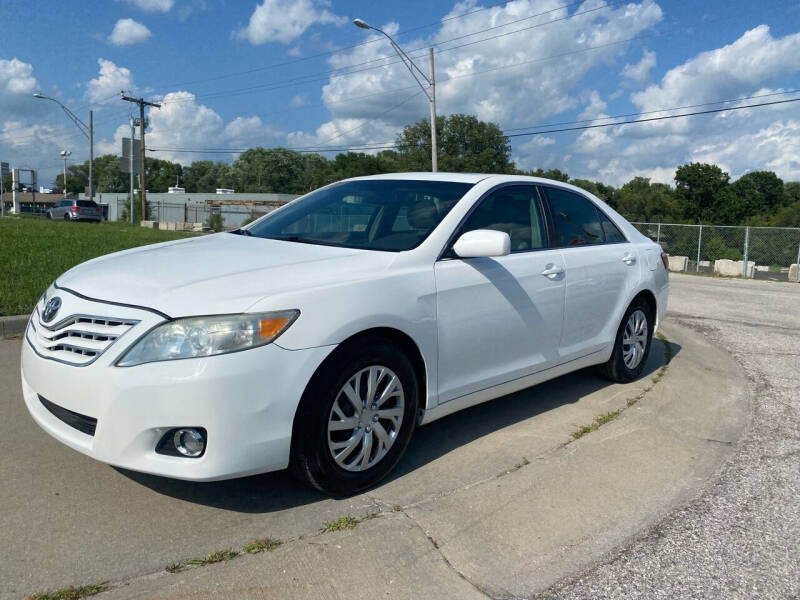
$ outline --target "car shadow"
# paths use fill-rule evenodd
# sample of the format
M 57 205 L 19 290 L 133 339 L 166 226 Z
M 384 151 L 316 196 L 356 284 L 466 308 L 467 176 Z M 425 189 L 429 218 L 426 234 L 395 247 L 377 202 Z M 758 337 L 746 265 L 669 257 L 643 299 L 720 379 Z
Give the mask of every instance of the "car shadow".
M 571 404 L 611 384 L 597 374 L 594 368 L 587 368 L 461 411 L 417 429 L 404 457 L 386 481 L 392 481 L 410 473 L 447 454 L 457 448 L 500 430 L 564 405 Z M 285 471 L 215 482 L 189 482 L 114 468 L 129 479 L 158 493 L 189 502 L 236 512 L 251 513 L 269 513 L 325 500 L 327 496 L 300 484 Z M 666 361 L 662 345 L 655 344 L 641 378 L 652 376 Z M 668 341 L 673 359 L 681 350 L 681 345 Z

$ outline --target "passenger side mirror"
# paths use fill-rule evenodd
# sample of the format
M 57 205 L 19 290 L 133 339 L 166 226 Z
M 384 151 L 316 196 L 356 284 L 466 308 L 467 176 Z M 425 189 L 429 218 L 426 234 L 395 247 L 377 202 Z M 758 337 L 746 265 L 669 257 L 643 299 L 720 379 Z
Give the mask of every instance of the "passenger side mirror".
M 483 229 L 479 229 L 464 233 L 457 240 L 453 246 L 453 250 L 458 257 L 463 258 L 504 256 L 510 254 L 510 238 L 508 233 L 494 230 Z

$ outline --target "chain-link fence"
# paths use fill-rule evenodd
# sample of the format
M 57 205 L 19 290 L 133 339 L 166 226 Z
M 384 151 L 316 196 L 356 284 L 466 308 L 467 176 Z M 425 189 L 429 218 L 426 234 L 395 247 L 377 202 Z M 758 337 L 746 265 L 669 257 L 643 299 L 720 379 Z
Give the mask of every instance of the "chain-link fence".
M 252 205 L 243 204 L 233 205 L 214 205 L 206 203 L 175 203 L 159 201 L 148 201 L 147 211 L 148 215 L 147 220 L 168 223 L 207 223 L 212 214 L 222 214 L 225 229 L 233 229 L 262 216 L 275 209 L 280 203 Z M 124 199 L 117 199 L 117 214 L 122 218 L 127 218 L 128 212 L 128 201 Z
M 670 269 L 675 271 L 708 272 L 731 276 L 789 281 L 800 281 L 800 228 L 668 224 L 662 223 L 632 223 L 637 229 L 661 245 L 670 258 Z

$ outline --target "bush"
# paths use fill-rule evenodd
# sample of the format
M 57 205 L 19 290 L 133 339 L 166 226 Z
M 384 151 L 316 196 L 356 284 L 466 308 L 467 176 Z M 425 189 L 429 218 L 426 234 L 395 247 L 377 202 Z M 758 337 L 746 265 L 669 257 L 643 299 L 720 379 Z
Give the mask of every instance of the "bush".
M 215 213 L 210 215 L 207 221 L 207 225 L 212 231 L 219 232 L 223 231 L 224 223 L 224 217 L 219 213 Z

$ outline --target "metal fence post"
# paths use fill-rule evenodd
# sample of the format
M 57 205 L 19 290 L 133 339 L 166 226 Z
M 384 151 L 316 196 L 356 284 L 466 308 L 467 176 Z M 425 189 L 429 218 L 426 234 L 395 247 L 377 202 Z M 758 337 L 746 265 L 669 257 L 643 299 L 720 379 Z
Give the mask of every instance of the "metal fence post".
M 744 250 L 743 256 L 744 256 L 743 264 L 742 269 L 742 277 L 747 279 L 747 268 L 748 258 L 749 244 L 749 240 L 750 226 L 745 227 Z
M 798 249 L 797 262 L 798 267 L 796 271 L 797 275 L 797 282 L 800 283 L 800 245 L 798 245 Z
M 696 272 L 699 272 L 699 266 L 701 249 L 702 237 L 702 224 L 699 225 L 698 246 L 697 251 L 696 268 Z
M 661 223 L 659 221 L 657 228 L 657 241 L 656 239 L 657 244 L 661 244 L 660 243 Z

